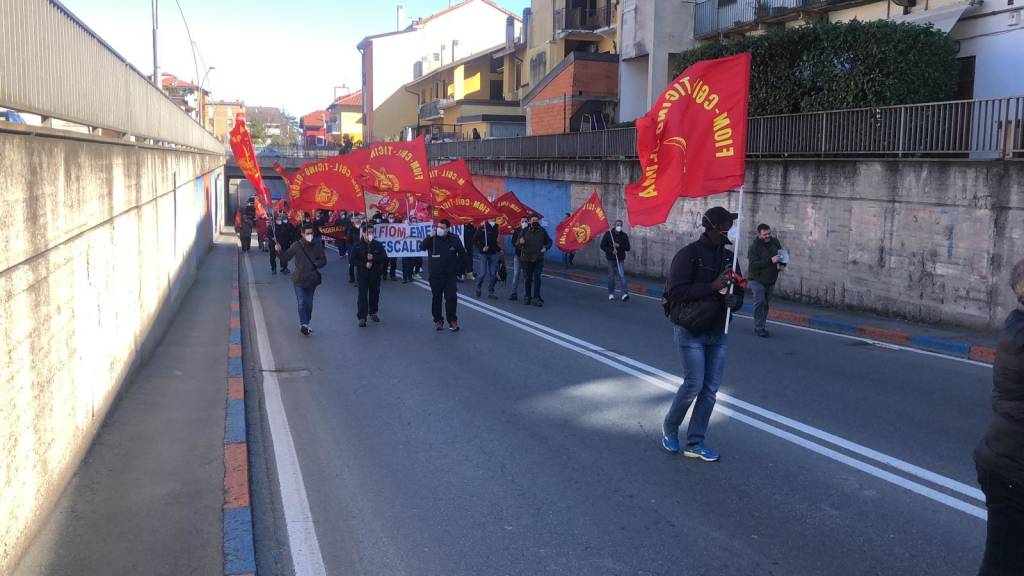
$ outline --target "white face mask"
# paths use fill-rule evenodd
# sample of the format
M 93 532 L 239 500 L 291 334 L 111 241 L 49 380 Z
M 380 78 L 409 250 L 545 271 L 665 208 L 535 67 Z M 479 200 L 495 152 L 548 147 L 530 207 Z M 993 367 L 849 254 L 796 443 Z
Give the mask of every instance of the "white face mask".
M 617 232 L 621 232 L 622 230 L 622 226 L 620 225 L 616 225 L 615 227 L 615 231 Z
M 522 222 L 520 227 L 524 229 L 528 227 L 528 222 Z
M 488 220 L 488 225 L 492 226 L 496 225 L 496 221 L 494 220 Z
M 306 234 L 305 233 L 304 238 L 306 241 L 307 242 L 312 242 L 314 238 L 315 237 L 311 234 Z
M 447 228 L 437 228 L 437 235 L 442 237 L 446 236 L 447 232 L 448 232 Z
M 372 234 L 370 234 L 366 236 L 366 242 L 369 243 L 373 241 L 374 237 Z

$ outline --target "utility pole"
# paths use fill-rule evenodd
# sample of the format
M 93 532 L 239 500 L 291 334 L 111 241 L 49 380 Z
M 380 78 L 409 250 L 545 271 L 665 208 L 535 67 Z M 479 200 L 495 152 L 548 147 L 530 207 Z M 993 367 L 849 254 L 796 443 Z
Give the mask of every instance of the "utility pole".
M 151 0 L 152 14 L 152 27 L 153 49 L 153 82 L 157 89 L 162 91 L 162 85 L 158 61 L 158 0 Z

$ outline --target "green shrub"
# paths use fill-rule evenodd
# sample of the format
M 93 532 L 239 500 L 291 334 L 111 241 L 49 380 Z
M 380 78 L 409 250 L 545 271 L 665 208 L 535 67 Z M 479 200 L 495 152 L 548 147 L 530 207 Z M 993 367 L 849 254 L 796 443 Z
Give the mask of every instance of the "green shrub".
M 774 29 L 765 34 L 703 45 L 676 56 L 673 62 L 673 77 L 695 62 L 750 51 L 752 56 L 750 115 L 755 116 L 894 105 L 948 100 L 954 95 L 957 79 L 956 45 L 945 33 L 930 27 L 884 20 L 865 22 L 855 20 L 847 23 L 824 23 L 803 27 Z

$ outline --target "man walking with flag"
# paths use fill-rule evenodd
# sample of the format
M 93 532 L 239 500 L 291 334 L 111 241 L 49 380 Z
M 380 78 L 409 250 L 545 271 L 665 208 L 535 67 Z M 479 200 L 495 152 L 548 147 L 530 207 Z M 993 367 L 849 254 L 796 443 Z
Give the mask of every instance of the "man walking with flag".
M 436 330 L 442 330 L 446 316 L 451 331 L 455 332 L 460 330 L 457 315 L 457 277 L 463 273 L 467 255 L 461 240 L 454 234 L 450 233 L 450 222 L 444 218 L 437 225 L 434 231 L 421 242 L 420 249 L 428 253 L 428 262 L 429 282 L 432 294 L 432 314 Z M 442 300 L 444 304 L 444 315 L 442 315 Z
M 683 383 L 679 388 L 663 422 L 663 447 L 673 454 L 681 450 L 677 431 L 692 404 L 693 410 L 688 428 L 684 456 L 710 462 L 717 461 L 720 454 L 704 445 L 709 421 L 723 377 L 727 344 L 726 324 L 727 310 L 738 311 L 743 304 L 743 291 L 732 284 L 737 276 L 733 273 L 735 254 L 726 247 L 731 243 L 726 235 L 739 215 L 717 206 L 708 210 L 703 217 L 704 233 L 698 240 L 679 250 L 673 259 L 664 294 L 666 313 L 673 323 L 674 341 L 680 352 L 683 366 Z
M 529 227 L 529 221 L 527 217 L 520 218 L 519 227 L 514 230 L 512 234 L 511 240 L 513 247 L 513 268 L 512 291 L 509 297 L 510 301 L 518 301 L 518 288 L 523 269 L 521 258 L 521 253 L 522 247 L 519 241 L 523 232 Z
M 499 228 L 495 219 L 489 219 L 477 230 L 475 238 L 475 246 L 480 255 L 481 268 L 476 283 L 476 296 L 480 298 L 485 280 L 489 278 L 488 289 L 488 298 L 495 299 L 495 286 L 498 280 L 497 275 L 498 264 L 502 251 L 499 241 Z
M 616 220 L 613 228 L 605 233 L 601 241 L 600 248 L 605 253 L 608 269 L 608 300 L 615 300 L 615 293 L 616 279 L 618 279 L 622 289 L 621 301 L 626 302 L 630 298 L 628 286 L 624 274 L 624 262 L 626 253 L 630 251 L 630 245 L 628 233 L 624 232 L 622 220 Z

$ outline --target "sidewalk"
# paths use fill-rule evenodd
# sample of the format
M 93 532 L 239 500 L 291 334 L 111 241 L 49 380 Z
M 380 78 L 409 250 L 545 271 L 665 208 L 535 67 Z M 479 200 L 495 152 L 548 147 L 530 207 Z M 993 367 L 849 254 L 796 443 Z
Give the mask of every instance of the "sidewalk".
M 769 319 L 778 322 L 808 327 L 824 331 L 859 336 L 869 339 L 926 350 L 937 353 L 991 364 L 994 358 L 998 334 L 994 332 L 973 331 L 963 328 L 948 328 L 930 325 L 918 324 L 861 313 L 774 299 L 770 307 Z M 545 275 L 593 285 L 605 286 L 607 276 L 593 270 L 578 268 L 564 269 L 559 265 L 545 266 Z M 661 299 L 664 283 L 647 279 L 627 278 L 631 293 Z M 751 299 L 748 294 L 747 302 L 743 308 L 742 315 L 752 315 Z
M 222 236 L 209 253 L 169 328 L 147 363 L 125 387 L 76 473 L 15 571 L 16 576 L 88 574 L 206 575 L 225 574 L 225 492 L 233 492 L 225 478 L 225 416 L 228 403 L 229 325 L 238 323 L 233 283 L 237 281 L 237 247 L 230 237 Z

